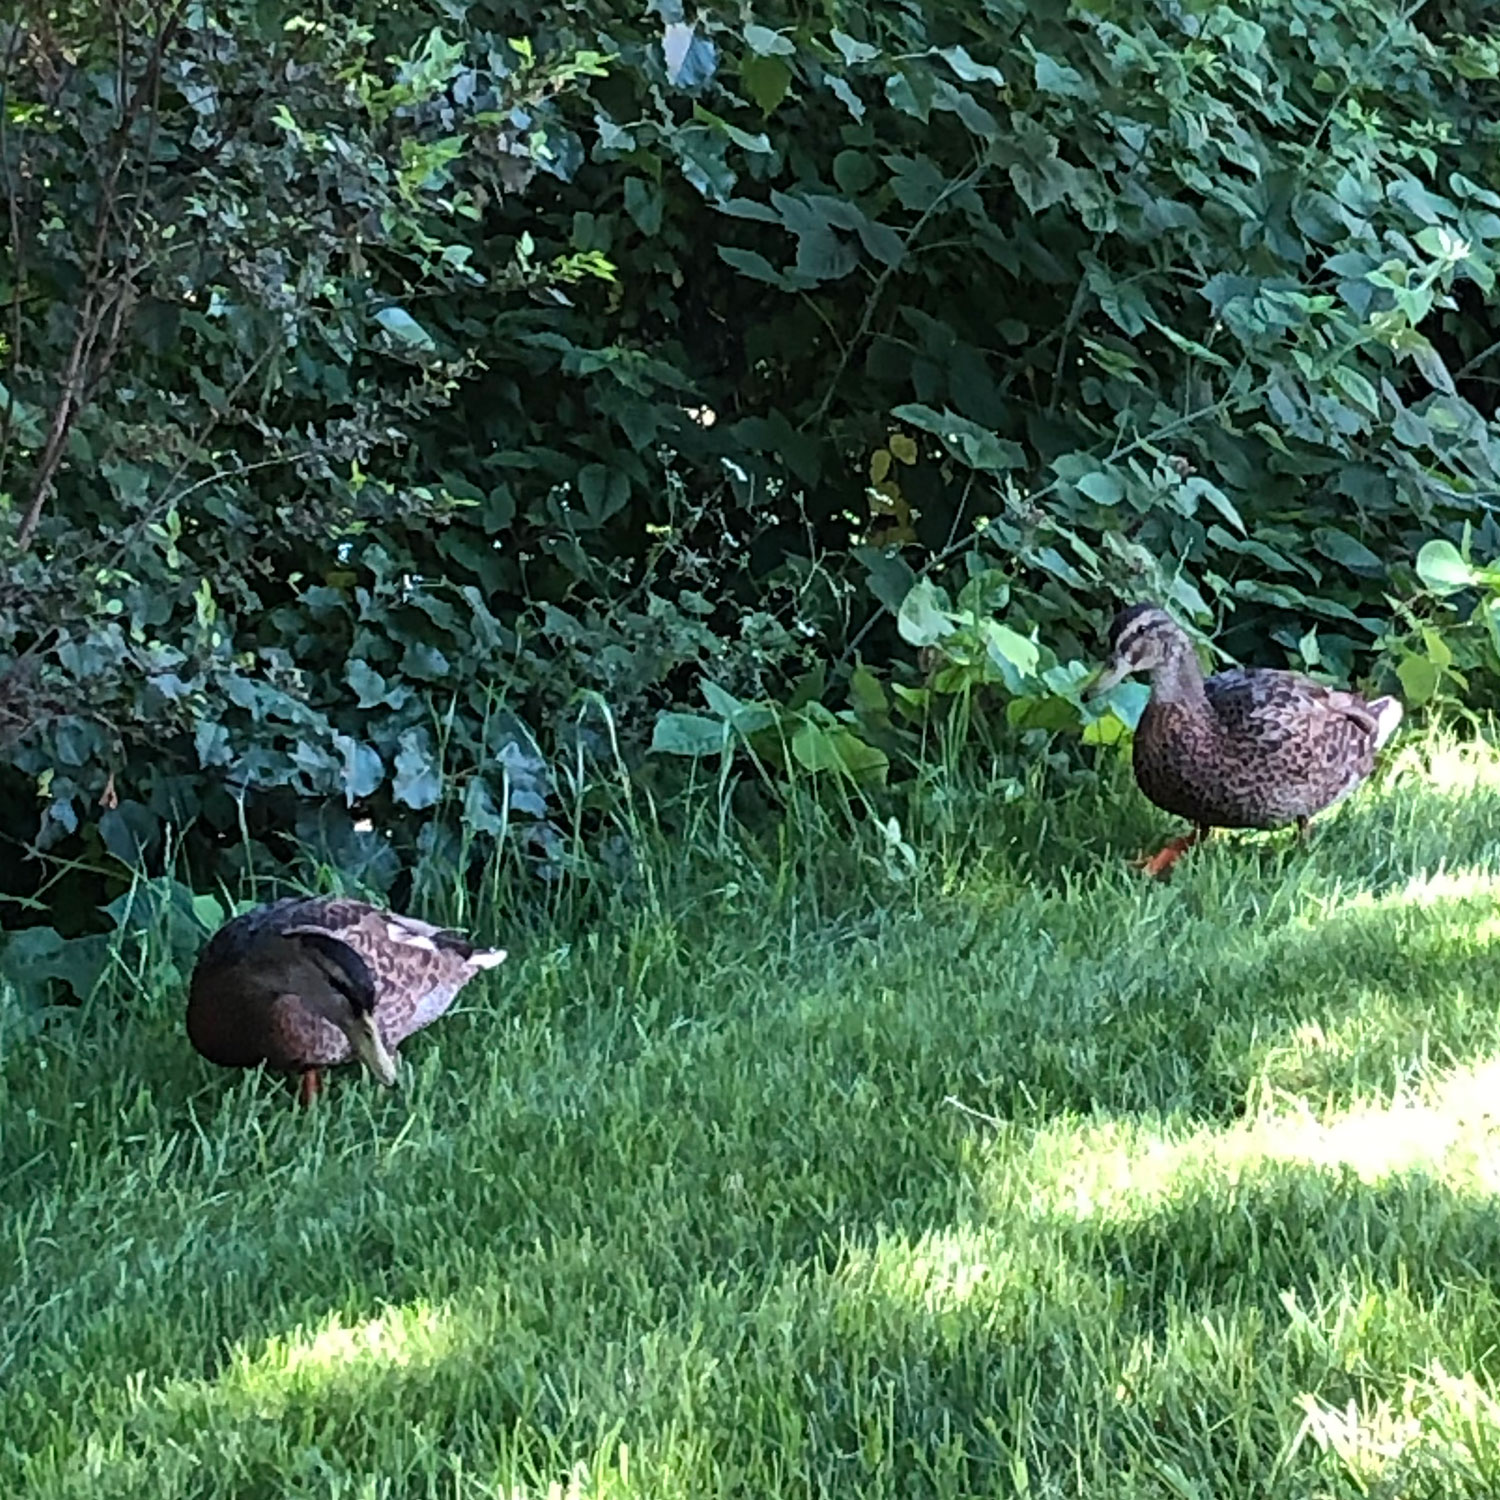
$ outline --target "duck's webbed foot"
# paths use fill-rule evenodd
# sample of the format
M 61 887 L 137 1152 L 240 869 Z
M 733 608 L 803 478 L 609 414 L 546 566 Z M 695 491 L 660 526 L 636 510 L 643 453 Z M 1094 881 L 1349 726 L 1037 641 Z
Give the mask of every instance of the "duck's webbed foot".
M 1172 839 L 1155 854 L 1135 861 L 1136 866 L 1149 878 L 1162 878 L 1176 861 L 1191 848 L 1208 836 L 1209 828 L 1199 826 L 1191 833 Z
M 298 1103 L 303 1107 L 310 1106 L 315 1098 L 321 1090 L 321 1077 L 320 1072 L 316 1067 L 304 1071 L 300 1077 L 298 1092 Z

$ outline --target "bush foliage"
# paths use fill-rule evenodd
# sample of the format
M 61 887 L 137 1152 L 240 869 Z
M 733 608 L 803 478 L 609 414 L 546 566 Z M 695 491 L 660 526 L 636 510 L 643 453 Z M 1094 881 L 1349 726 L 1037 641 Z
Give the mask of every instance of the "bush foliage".
M 1259 5 L 1107 0 L 730 7 L 476 4 L 356 8 L 347 19 L 277 0 L 61 8 L 26 0 L 4 33 L 3 526 L 0 608 L 0 811 L 29 865 L 2 859 L 12 893 L 111 895 L 105 851 L 129 866 L 181 828 L 200 882 L 313 849 L 382 890 L 447 836 L 434 810 L 450 807 L 479 846 L 504 837 L 544 874 L 600 755 L 712 755 L 746 742 L 765 764 L 869 784 L 895 775 L 954 702 L 1018 763 L 1059 733 L 1109 741 L 1129 725 L 1131 697 L 1093 719 L 1076 697 L 1115 599 L 1156 596 L 1234 655 L 1348 676 L 1396 672 L 1410 702 L 1461 687 L 1484 703 L 1500 663 L 1484 630 L 1448 645 L 1452 617 L 1414 571 L 1421 544 L 1443 537 L 1482 563 L 1499 554 L 1492 295 L 1500 244 L 1500 46 L 1477 6 L 1281 0 Z

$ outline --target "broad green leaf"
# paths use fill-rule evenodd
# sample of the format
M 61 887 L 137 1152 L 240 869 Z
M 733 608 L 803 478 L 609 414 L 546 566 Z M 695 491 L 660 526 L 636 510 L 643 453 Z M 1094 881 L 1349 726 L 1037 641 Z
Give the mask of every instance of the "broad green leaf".
M 751 23 L 745 26 L 743 34 L 747 45 L 757 54 L 763 57 L 782 56 L 793 56 L 796 52 L 796 45 L 791 39 L 762 25 Z
M 1227 496 L 1215 485 L 1200 476 L 1193 475 L 1183 482 L 1182 493 L 1193 500 L 1203 499 L 1208 501 L 1228 522 L 1243 534 L 1247 529 L 1237 509 Z
M 989 620 L 982 623 L 982 631 L 988 651 L 1008 663 L 1024 676 L 1033 675 L 1041 658 L 1037 644 L 1000 622 Z
M 694 758 L 720 754 L 729 743 L 730 726 L 722 719 L 684 712 L 664 711 L 658 715 L 654 728 L 650 749 L 654 752 Z
M 351 736 L 335 735 L 334 742 L 343 759 L 342 780 L 346 803 L 351 804 L 372 795 L 384 779 L 384 766 L 378 751 L 372 746 Z
M 1336 365 L 1330 373 L 1334 382 L 1347 397 L 1372 417 L 1380 417 L 1379 397 L 1373 385 L 1358 371 L 1343 365 Z
M 393 304 L 382 308 L 375 316 L 375 321 L 405 345 L 427 351 L 433 351 L 436 347 L 434 339 L 405 309 Z
M 833 162 L 834 180 L 842 191 L 853 198 L 869 190 L 876 180 L 876 169 L 871 157 L 867 153 L 852 149 L 847 149 L 838 153 Z
M 697 34 L 695 24 L 670 21 L 665 27 L 661 45 L 669 83 L 685 89 L 696 89 L 712 78 L 717 66 L 717 48 L 709 38 Z
M 741 735 L 748 736 L 772 727 L 777 723 L 777 715 L 774 709 L 764 704 L 743 702 L 708 679 L 700 681 L 700 691 L 711 712 L 725 721 L 730 727 Z
M 831 33 L 831 39 L 849 65 L 870 61 L 879 56 L 880 52 L 878 48 L 863 42 L 858 41 L 834 27 Z
M 100 836 L 108 852 L 130 869 L 142 869 L 149 854 L 160 839 L 161 827 L 156 815 L 142 803 L 127 800 L 100 815 L 98 826 Z
M 1004 87 L 1005 77 L 999 68 L 976 61 L 962 45 L 954 45 L 942 49 L 937 53 L 947 62 L 957 76 L 965 82 L 989 81 L 999 87 Z
M 1069 65 L 1062 63 L 1045 53 L 1037 52 L 1034 61 L 1034 83 L 1038 91 L 1047 94 L 1084 99 L 1094 98 L 1095 91 L 1080 72 Z
M 755 279 L 785 289 L 789 288 L 788 280 L 757 252 L 729 246 L 720 245 L 715 248 L 720 258 L 743 274 Z
M 872 595 L 893 613 L 898 612 L 912 587 L 916 576 L 914 571 L 898 551 L 885 551 L 871 547 L 854 548 L 853 556 L 866 569 L 866 583 Z
M 765 56 L 752 54 L 744 58 L 740 66 L 741 83 L 746 93 L 766 117 L 770 116 L 781 104 L 789 91 L 793 75 L 790 67 L 780 56 Z
M 392 794 L 398 802 L 415 810 L 422 810 L 436 804 L 442 792 L 442 770 L 433 754 L 429 738 L 423 730 L 407 729 L 399 738 L 392 783 Z
M 1471 586 L 1477 581 L 1475 570 L 1464 560 L 1457 547 L 1447 539 L 1433 539 L 1424 544 L 1417 555 L 1416 570 L 1424 585 L 1435 593 L 1445 595 Z
M 425 681 L 435 681 L 450 675 L 451 664 L 443 651 L 430 643 L 418 640 L 410 642 L 404 651 L 401 662 L 401 673 Z
M 630 484 L 627 475 L 619 469 L 611 469 L 602 464 L 589 464 L 580 469 L 577 477 L 578 489 L 590 522 L 598 527 L 626 506 L 630 494 Z
M 660 231 L 663 215 L 664 197 L 659 187 L 643 178 L 633 176 L 626 179 L 623 191 L 626 210 L 641 232 L 648 237 L 653 237 Z
M 790 747 L 793 756 L 804 769 L 814 773 L 832 772 L 842 774 L 859 784 L 884 780 L 889 762 L 885 752 L 864 742 L 848 728 L 804 722 L 793 736 Z
M 1126 491 L 1123 481 L 1113 472 L 1101 469 L 1081 476 L 1075 483 L 1078 490 L 1097 503 L 1106 506 L 1116 506 L 1124 498 Z
M 884 689 L 878 677 L 868 666 L 860 665 L 851 673 L 849 685 L 849 700 L 852 707 L 862 714 L 869 716 L 883 715 L 888 711 L 889 703 Z
M 1211 350 L 1204 345 L 1188 337 L 1153 317 L 1146 320 L 1182 352 L 1226 370 L 1233 368 L 1231 361 Z
M 507 820 L 503 812 L 496 804 L 490 789 L 482 778 L 476 775 L 470 778 L 465 788 L 463 812 L 463 820 L 466 828 L 492 837 L 501 836 L 506 830 Z
M 223 906 L 217 898 L 211 894 L 204 893 L 193 896 L 191 905 L 194 916 L 207 932 L 213 933 L 224 923 L 226 916 Z
M 1424 656 L 1412 654 L 1403 657 L 1396 669 L 1406 699 L 1410 704 L 1419 705 L 1430 700 L 1436 691 L 1440 678 L 1438 668 Z
M 908 643 L 919 648 L 932 645 L 954 631 L 955 626 L 950 616 L 947 596 L 928 579 L 920 578 L 911 587 L 898 609 L 897 624 L 899 633 Z
M 1383 575 L 1385 569 L 1379 557 L 1363 543 L 1349 533 L 1338 528 L 1322 527 L 1313 532 L 1313 544 L 1319 552 L 1358 574 L 1374 577 Z
M 922 404 L 913 403 L 895 407 L 891 414 L 895 419 L 938 436 L 952 453 L 973 468 L 989 472 L 1003 472 L 1024 466 L 1025 453 L 1018 444 L 999 437 L 979 424 L 948 411 L 938 412 Z
M 1410 344 L 1409 351 L 1414 361 L 1428 382 L 1436 389 L 1450 396 L 1456 396 L 1457 392 L 1452 376 L 1440 354 L 1427 339 L 1419 337 Z

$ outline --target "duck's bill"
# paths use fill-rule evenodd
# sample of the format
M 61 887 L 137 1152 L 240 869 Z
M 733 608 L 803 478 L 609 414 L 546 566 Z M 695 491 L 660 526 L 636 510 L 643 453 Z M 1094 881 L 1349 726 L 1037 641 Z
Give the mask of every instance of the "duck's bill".
M 363 1014 L 355 1017 L 347 1032 L 351 1046 L 359 1062 L 385 1087 L 393 1087 L 397 1081 L 397 1067 L 395 1058 L 382 1039 L 373 1015 Z
M 1115 686 L 1129 675 L 1129 668 L 1120 662 L 1112 662 L 1103 668 L 1097 677 L 1083 689 L 1081 695 L 1083 699 L 1088 700 L 1101 696 Z

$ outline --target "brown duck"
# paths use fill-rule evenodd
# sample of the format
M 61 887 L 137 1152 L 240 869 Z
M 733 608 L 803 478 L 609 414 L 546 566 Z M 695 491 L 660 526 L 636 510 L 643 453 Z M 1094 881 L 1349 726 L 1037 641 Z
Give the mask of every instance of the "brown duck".
M 1194 833 L 1174 839 L 1142 865 L 1149 875 L 1159 875 L 1214 827 L 1268 829 L 1295 823 L 1304 837 L 1311 817 L 1341 799 L 1370 774 L 1375 755 L 1401 723 L 1402 706 L 1393 696 L 1368 700 L 1281 669 L 1234 668 L 1205 679 L 1189 637 L 1161 608 L 1138 603 L 1116 614 L 1109 632 L 1110 661 L 1086 693 L 1093 698 L 1133 673 L 1149 673 L 1151 693 L 1134 735 L 1133 768 L 1140 789 L 1157 807 L 1193 822 Z
M 186 1027 L 193 1047 L 210 1062 L 229 1067 L 265 1067 L 301 1074 L 301 1100 L 308 1103 L 320 1086 L 320 1070 L 358 1059 L 383 1086 L 397 1082 L 396 1053 L 399 1043 L 443 1014 L 474 974 L 503 962 L 505 950 L 479 950 L 461 935 L 348 897 L 287 898 L 243 913 L 221 927 L 202 950 L 191 978 Z

